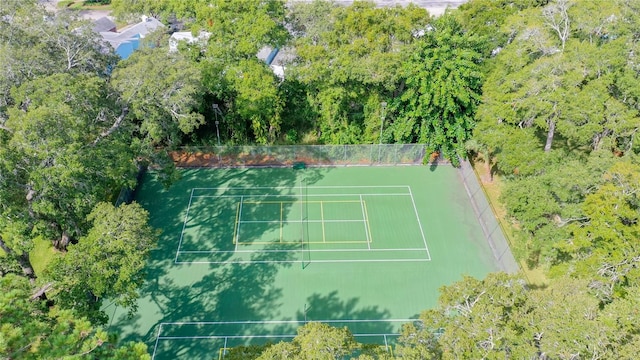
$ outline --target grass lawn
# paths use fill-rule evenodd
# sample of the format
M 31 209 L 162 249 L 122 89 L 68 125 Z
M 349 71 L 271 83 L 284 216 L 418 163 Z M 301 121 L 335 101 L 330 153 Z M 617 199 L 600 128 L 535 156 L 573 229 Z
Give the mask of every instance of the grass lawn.
M 53 258 L 55 251 L 50 241 L 38 237 L 34 241 L 34 247 L 29 254 L 32 265 L 37 276 L 41 276 L 44 270 L 49 263 Z
M 65 8 L 73 10 L 111 10 L 111 5 L 109 4 L 104 5 L 100 4 L 87 3 L 81 0 L 63 0 L 58 3 L 58 8 L 63 9 Z

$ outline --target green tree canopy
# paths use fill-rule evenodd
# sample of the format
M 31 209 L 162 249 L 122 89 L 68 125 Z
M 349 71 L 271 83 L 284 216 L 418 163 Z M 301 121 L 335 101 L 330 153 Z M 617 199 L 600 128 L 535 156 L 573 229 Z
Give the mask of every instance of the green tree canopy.
M 8 201 L 15 202 L 16 206 L 7 205 L 6 210 L 13 209 L 13 219 L 21 222 L 25 237 L 40 234 L 53 241 L 58 248 L 64 249 L 71 239 L 83 234 L 87 227 L 85 217 L 97 203 L 122 186 L 131 185 L 135 178 L 136 168 L 132 160 L 134 152 L 131 146 L 131 135 L 123 125 L 119 132 L 113 127 L 122 122 L 125 111 L 117 102 L 105 80 L 94 76 L 63 74 L 55 74 L 26 82 L 11 92 L 17 104 L 9 109 L 4 144 L 5 151 L 13 154 L 4 159 L 4 168 L 14 188 L 5 190 Z M 22 209 L 22 214 L 16 213 L 17 209 Z
M 185 59 L 178 53 L 167 54 L 166 48 L 145 48 L 137 51 L 124 61 L 113 71 L 111 82 L 114 87 L 119 93 L 129 110 L 129 114 L 139 126 L 139 131 L 151 146 L 163 145 L 171 147 L 181 143 L 182 137 L 191 133 L 204 123 L 204 117 L 198 112 L 202 105 L 203 90 L 200 71 L 191 63 Z
M 136 359 L 150 359 L 145 345 L 141 343 L 128 343 L 118 348 L 113 337 L 108 335 L 103 329 L 93 327 L 89 321 L 85 318 L 75 316 L 72 311 L 48 308 L 41 300 L 32 298 L 33 288 L 25 278 L 11 274 L 0 278 L 0 326 L 0 354 L 9 359 L 42 359 L 46 358 L 109 359 L 131 360 Z
M 433 22 L 416 44 L 411 59 L 405 64 L 404 71 L 406 78 L 406 89 L 401 96 L 398 106 L 399 115 L 393 125 L 394 136 L 398 142 L 411 142 L 416 141 L 426 144 L 429 152 L 439 152 L 456 164 L 457 158 L 466 156 L 465 142 L 470 139 L 475 122 L 474 117 L 476 108 L 479 103 L 483 76 L 480 67 L 482 58 L 479 52 L 481 41 L 466 32 L 452 16 L 444 15 Z
M 60 307 L 72 310 L 82 315 L 100 319 L 104 315 L 99 312 L 102 299 L 108 298 L 120 306 L 127 308 L 133 313 L 136 309 L 136 300 L 138 296 L 138 289 L 144 281 L 144 268 L 148 253 L 156 243 L 158 234 L 148 224 L 148 213 L 138 203 L 126 204 L 115 207 L 108 203 L 99 203 L 87 218 L 93 224 L 88 233 L 75 244 L 70 245 L 67 253 L 61 254 L 55 259 L 46 270 L 45 278 L 53 283 L 52 289 L 49 293 Z

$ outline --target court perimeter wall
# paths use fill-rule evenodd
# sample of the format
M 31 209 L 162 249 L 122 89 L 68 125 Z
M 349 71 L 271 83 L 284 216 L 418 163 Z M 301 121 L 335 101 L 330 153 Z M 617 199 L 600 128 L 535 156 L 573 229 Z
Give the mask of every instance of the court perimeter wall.
M 426 146 L 418 144 L 373 144 L 369 145 L 293 145 L 271 146 L 223 146 L 201 147 L 184 147 L 169 153 L 172 159 L 178 167 L 285 167 L 300 162 L 304 163 L 308 166 L 367 166 L 420 165 L 425 163 Z M 432 154 L 426 159 L 426 163 L 435 163 L 444 161 L 436 154 Z

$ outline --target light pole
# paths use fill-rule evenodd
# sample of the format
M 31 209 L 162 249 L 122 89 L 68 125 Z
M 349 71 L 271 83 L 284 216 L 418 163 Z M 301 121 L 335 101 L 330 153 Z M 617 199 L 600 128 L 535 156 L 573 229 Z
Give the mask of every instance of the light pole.
M 385 102 L 381 102 L 381 110 L 382 108 L 381 115 L 381 123 L 379 141 L 380 146 L 382 142 L 383 127 L 385 118 L 385 114 L 387 103 Z
M 381 123 L 379 139 L 379 155 L 378 160 L 380 163 L 381 159 L 381 151 L 382 139 L 384 122 L 386 113 L 386 109 L 387 103 L 383 101 L 383 102 L 380 103 L 381 107 Z
M 219 113 L 222 117 L 221 111 L 219 108 L 218 104 L 214 104 L 212 105 L 216 121 L 215 119 L 215 121 L 217 138 L 217 143 L 218 147 L 220 147 L 220 143 L 219 126 L 218 115 Z

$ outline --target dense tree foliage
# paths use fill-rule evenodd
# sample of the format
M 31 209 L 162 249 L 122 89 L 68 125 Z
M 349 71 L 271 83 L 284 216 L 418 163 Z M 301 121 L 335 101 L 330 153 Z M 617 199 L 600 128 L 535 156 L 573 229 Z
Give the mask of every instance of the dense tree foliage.
M 148 225 L 148 213 L 136 203 L 122 205 L 115 207 L 108 203 L 99 203 L 86 218 L 93 224 L 86 236 L 80 239 L 77 244 L 70 245 L 67 253 L 57 258 L 49 265 L 44 276 L 46 280 L 51 281 L 52 289 L 49 293 L 50 297 L 58 301 L 61 307 L 72 309 L 78 313 L 92 318 L 103 316 L 99 309 L 103 299 L 107 298 L 119 306 L 129 309 L 132 314 L 135 310 L 135 301 L 138 297 L 137 289 L 141 286 L 144 280 L 143 270 L 147 254 L 155 243 L 157 235 Z
M 403 63 L 410 55 L 410 44 L 416 41 L 416 34 L 427 25 L 430 19 L 425 10 L 411 6 L 404 8 L 375 8 L 373 3 L 359 2 L 350 7 L 338 7 L 326 2 L 315 2 L 311 4 L 295 4 L 289 16 L 294 32 L 295 58 L 287 71 L 287 81 L 297 81 L 305 86 L 309 105 L 312 110 L 305 129 L 317 135 L 317 141 L 328 143 L 354 143 L 391 142 L 390 132 L 384 132 L 381 140 L 379 130 L 384 116 L 392 122 L 395 117 L 394 113 L 383 108 L 381 102 L 391 104 L 391 100 L 402 92 L 404 82 L 401 70 Z
M 474 115 L 480 99 L 480 90 L 482 83 L 482 75 L 480 70 L 481 54 L 481 41 L 465 34 L 464 30 L 452 16 L 444 15 L 433 22 L 412 50 L 411 59 L 405 64 L 406 90 L 400 97 L 400 114 L 393 125 L 395 140 L 399 142 L 418 142 L 427 144 L 428 153 L 439 152 L 456 164 L 458 158 L 465 157 L 465 144 L 470 138 L 475 124 Z
M 4 359 L 41 359 L 64 358 L 91 359 L 103 358 L 126 360 L 143 359 L 150 359 L 145 345 L 138 343 L 130 343 L 120 347 L 115 347 L 115 338 L 111 337 L 102 329 L 93 327 L 91 323 L 85 318 L 76 316 L 72 311 L 47 308 L 44 303 L 32 297 L 33 288 L 25 278 L 12 274 L 0 278 L 0 340 L 0 353 Z
M 638 344 L 638 313 L 629 308 L 637 301 L 638 287 L 631 287 L 628 299 L 602 306 L 597 298 L 591 294 L 586 281 L 566 278 L 559 279 L 546 288 L 537 290 L 529 289 L 523 279 L 502 274 L 492 274 L 482 281 L 468 278 L 442 290 L 439 307 L 425 312 L 420 316 L 420 321 L 404 327 L 397 353 L 400 358 L 440 358 L 444 359 L 475 358 L 633 358 L 633 347 Z
M 148 252 L 154 245 L 155 233 L 148 227 L 146 211 L 136 205 L 124 205 L 116 209 L 101 202 L 114 200 L 122 187 L 134 187 L 146 138 L 140 135 L 139 125 L 130 115 L 128 100 L 109 81 L 109 71 L 115 65 L 115 56 L 92 29 L 92 24 L 66 12 L 48 13 L 34 1 L 9 1 L 0 3 L 0 172 L 0 232 L 2 297 L 0 301 L 0 352 L 3 357 L 18 359 L 62 358 L 67 357 L 136 359 L 149 357 L 143 344 L 131 344 L 118 348 L 114 337 L 96 326 L 106 316 L 100 312 L 101 298 L 107 296 L 125 306 L 130 306 L 142 281 L 142 268 Z M 51 241 L 55 249 L 39 268 L 45 267 L 44 273 L 35 273 L 30 254 L 36 242 Z
M 111 83 L 121 96 L 123 101 L 126 105 L 130 115 L 138 125 L 139 130 L 148 144 L 152 146 L 162 145 L 171 147 L 180 143 L 183 135 L 191 133 L 204 123 L 204 116 L 196 111 L 200 108 L 202 93 L 201 73 L 179 54 L 167 54 L 165 48 L 146 48 L 136 52 L 114 70 L 111 79 Z

